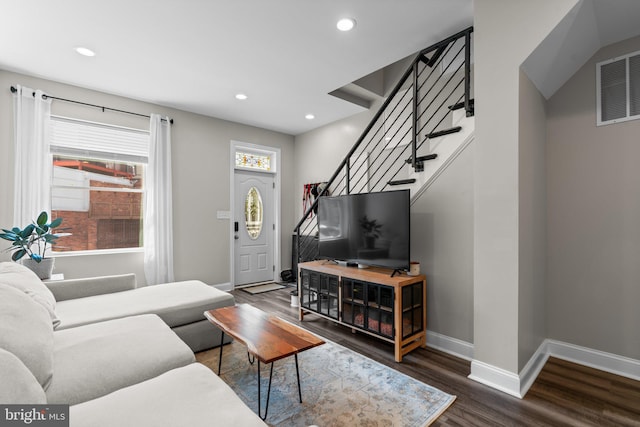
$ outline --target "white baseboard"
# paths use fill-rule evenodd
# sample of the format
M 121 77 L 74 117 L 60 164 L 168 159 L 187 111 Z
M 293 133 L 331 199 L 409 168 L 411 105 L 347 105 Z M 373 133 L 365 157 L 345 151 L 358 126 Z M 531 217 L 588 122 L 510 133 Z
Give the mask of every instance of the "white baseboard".
M 549 352 L 546 338 L 519 373 L 519 380 L 520 396 L 524 397 L 534 382 L 547 361 L 549 356 Z
M 618 355 L 563 342 L 547 339 L 545 341 L 548 347 L 548 351 L 549 355 L 554 357 L 590 367 L 621 376 L 640 381 L 640 360 L 630 358 Z
M 477 360 L 472 360 L 469 378 L 516 397 L 522 398 L 527 392 L 534 382 L 550 356 L 632 379 L 640 381 L 640 360 L 630 358 L 554 340 L 545 339 L 538 349 L 518 375 L 513 373 Z
M 469 361 L 473 360 L 473 355 L 474 349 L 473 344 L 454 338 L 440 334 L 439 333 L 427 330 L 427 346 Z
M 230 282 L 226 282 L 228 283 L 217 284 L 212 286 L 220 290 L 224 291 L 229 292 L 233 290 L 233 287 Z
M 523 396 L 520 391 L 520 377 L 516 374 L 477 360 L 472 360 L 471 365 L 471 373 L 468 378 L 486 385 L 515 397 L 522 398 Z

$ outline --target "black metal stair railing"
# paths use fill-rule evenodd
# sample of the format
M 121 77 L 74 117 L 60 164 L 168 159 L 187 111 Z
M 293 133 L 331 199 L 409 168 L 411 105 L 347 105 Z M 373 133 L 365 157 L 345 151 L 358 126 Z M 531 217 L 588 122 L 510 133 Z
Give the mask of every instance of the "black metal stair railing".
M 424 169 L 424 162 L 436 158 L 437 154 L 430 151 L 428 143 L 438 137 L 456 132 L 461 129 L 451 126 L 452 112 L 464 107 L 467 117 L 474 115 L 474 103 L 472 98 L 471 37 L 474 28 L 470 27 L 421 51 L 412 62 L 359 138 L 342 161 L 318 196 L 384 191 L 395 185 L 407 184 L 416 180 L 408 175 L 413 171 L 420 172 Z M 317 255 L 317 224 L 314 213 L 317 209 L 318 198 L 306 211 L 294 229 L 294 271 L 298 262 L 315 259 Z

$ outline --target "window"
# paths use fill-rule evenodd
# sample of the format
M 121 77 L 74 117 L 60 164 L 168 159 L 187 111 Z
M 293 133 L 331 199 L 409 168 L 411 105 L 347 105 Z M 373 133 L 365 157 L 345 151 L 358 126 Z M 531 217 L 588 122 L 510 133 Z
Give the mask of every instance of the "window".
M 253 169 L 265 171 L 271 171 L 271 156 L 266 154 L 249 153 L 237 151 L 235 154 L 235 167 L 240 168 Z
M 640 52 L 635 52 L 624 56 L 601 62 L 596 64 L 597 100 L 597 126 L 637 119 L 640 118 Z
M 63 217 L 63 226 L 72 234 L 56 245 L 56 252 L 143 247 L 142 233 L 144 184 L 144 169 L 148 158 L 150 132 L 58 117 L 51 117 L 50 148 L 53 165 L 51 189 L 53 218 Z

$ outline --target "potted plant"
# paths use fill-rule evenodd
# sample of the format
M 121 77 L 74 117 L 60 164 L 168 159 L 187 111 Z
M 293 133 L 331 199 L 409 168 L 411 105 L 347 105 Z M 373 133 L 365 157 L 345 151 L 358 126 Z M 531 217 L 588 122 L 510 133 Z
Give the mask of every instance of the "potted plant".
M 48 224 L 48 215 L 46 211 L 41 212 L 36 221 L 28 225 L 23 230 L 16 226 L 10 230 L 4 228 L 0 234 L 0 238 L 12 242 L 11 246 L 7 250 L 13 252 L 12 256 L 12 260 L 17 262 L 22 259 L 22 264 L 34 271 L 41 279 L 46 279 L 50 278 L 52 273 L 54 260 L 53 258 L 46 258 L 46 252 L 49 247 L 55 245 L 61 234 L 54 234 L 53 229 L 59 227 L 62 222 L 62 218 L 58 218 Z
M 380 235 L 380 229 L 382 225 L 377 223 L 377 220 L 369 220 L 366 215 L 360 219 L 360 225 L 363 231 L 365 242 L 365 248 L 370 249 L 375 248 L 375 241 Z

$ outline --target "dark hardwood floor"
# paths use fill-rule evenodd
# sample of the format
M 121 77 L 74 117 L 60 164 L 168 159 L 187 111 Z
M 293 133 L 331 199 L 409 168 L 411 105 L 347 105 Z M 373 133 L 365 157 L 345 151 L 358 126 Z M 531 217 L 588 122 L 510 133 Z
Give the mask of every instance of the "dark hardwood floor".
M 314 315 L 307 315 L 303 323 L 298 321 L 297 309 L 290 307 L 290 294 L 291 288 L 253 295 L 241 290 L 232 291 L 237 303 L 248 303 L 286 319 L 311 331 L 453 395 L 457 396 L 456 402 L 432 425 L 444 426 L 640 426 L 640 382 L 553 358 L 549 360 L 524 399 L 518 399 L 478 383 L 467 378 L 470 371 L 470 362 L 430 348 L 416 350 L 405 356 L 402 363 L 395 363 L 392 345 L 361 333 L 352 333 L 350 328 L 338 325 Z

